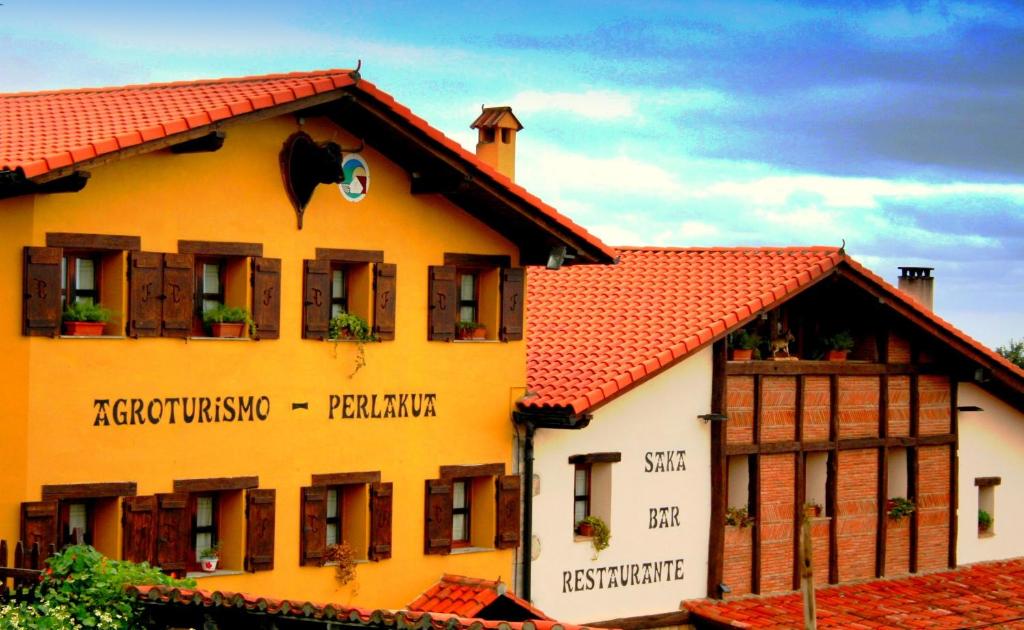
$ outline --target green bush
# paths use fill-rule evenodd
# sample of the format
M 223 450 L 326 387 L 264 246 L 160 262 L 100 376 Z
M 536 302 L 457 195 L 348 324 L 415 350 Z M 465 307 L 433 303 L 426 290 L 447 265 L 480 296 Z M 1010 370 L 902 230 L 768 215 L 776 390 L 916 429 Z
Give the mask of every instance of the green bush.
M 747 506 L 741 507 L 728 507 L 726 513 L 725 524 L 729 526 L 734 526 L 742 528 L 751 525 L 755 519 L 750 515 Z
M 734 332 L 731 336 L 731 347 L 736 349 L 751 350 L 756 349 L 762 342 L 761 336 L 754 332 L 749 332 L 744 329 Z
M 824 345 L 831 350 L 842 351 L 851 351 L 855 346 L 855 340 L 849 331 L 840 331 L 829 337 L 826 337 L 823 341 Z
M 39 585 L 35 587 L 31 600 L 20 601 L 14 600 L 0 606 L 0 630 L 11 630 L 25 628 L 44 630 L 72 628 L 94 628 L 98 630 L 114 630 L 138 628 L 142 606 L 138 599 L 125 590 L 128 585 L 166 585 L 191 588 L 195 586 L 194 580 L 174 580 L 146 563 L 139 564 L 108 559 L 89 545 L 75 545 L 66 548 L 46 561 L 50 568 L 45 570 Z
M 978 525 L 979 531 L 983 532 L 987 532 L 991 527 L 994 520 L 990 513 L 984 510 L 979 510 L 978 515 Z
M 66 307 L 63 313 L 63 320 L 75 322 L 108 322 L 112 314 L 110 310 L 103 307 L 99 304 L 95 304 L 86 302 L 78 302 Z
M 248 310 L 240 307 L 232 307 L 221 305 L 203 312 L 203 320 L 204 324 L 209 325 L 216 323 L 247 323 L 251 321 Z
M 890 519 L 899 520 L 911 514 L 915 511 L 915 506 L 913 502 L 903 497 L 892 497 L 887 502 L 887 512 Z

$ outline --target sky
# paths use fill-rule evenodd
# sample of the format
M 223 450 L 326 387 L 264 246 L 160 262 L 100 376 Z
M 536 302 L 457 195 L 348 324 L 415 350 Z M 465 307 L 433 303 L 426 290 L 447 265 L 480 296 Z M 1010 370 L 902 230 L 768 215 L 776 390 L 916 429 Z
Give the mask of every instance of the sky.
M 718 246 L 845 245 L 848 253 L 895 284 L 899 266 L 935 267 L 935 311 L 991 347 L 1024 335 L 1024 3 L 1012 2 L 761 2 L 720 0 L 713 2 L 402 2 L 139 2 L 1 0 L 0 45 L 7 59 L 0 72 L 0 91 L 21 91 L 350 67 L 362 60 L 362 75 L 471 150 L 476 140 L 469 126 L 482 105 L 511 105 L 525 127 L 517 139 L 517 181 L 612 245 Z

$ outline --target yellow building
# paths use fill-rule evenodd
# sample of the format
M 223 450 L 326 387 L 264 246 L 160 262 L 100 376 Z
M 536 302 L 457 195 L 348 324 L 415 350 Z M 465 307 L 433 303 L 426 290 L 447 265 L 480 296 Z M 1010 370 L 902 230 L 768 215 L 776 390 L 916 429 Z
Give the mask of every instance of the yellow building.
M 341 70 L 157 85 L 0 95 L 0 274 L 3 419 L 0 423 L 0 539 L 61 545 L 77 532 L 109 556 L 151 561 L 178 572 L 198 571 L 202 547 L 220 546 L 220 566 L 201 580 L 201 588 L 238 590 L 381 607 L 402 607 L 445 573 L 511 579 L 519 533 L 519 478 L 514 464 L 511 407 L 525 387 L 522 265 L 609 262 L 613 255 L 604 245 L 500 173 L 512 174 L 517 120 L 506 110 L 492 108 L 479 117 L 480 158 L 463 150 L 354 72 Z M 359 562 L 355 581 L 341 587 L 323 561 L 330 543 L 349 542 Z M 234 337 L 216 337 L 207 311 L 232 319 L 224 307 L 246 308 L 253 324 Z M 112 312 L 98 332 L 73 334 L 65 310 L 87 311 L 96 303 Z M 351 340 L 338 313 L 357 314 L 373 329 L 375 341 Z

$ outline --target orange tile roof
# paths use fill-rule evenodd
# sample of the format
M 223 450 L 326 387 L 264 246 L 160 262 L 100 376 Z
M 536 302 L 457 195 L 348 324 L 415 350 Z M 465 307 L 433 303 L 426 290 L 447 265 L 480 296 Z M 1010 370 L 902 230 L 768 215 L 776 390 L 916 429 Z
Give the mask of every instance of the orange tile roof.
M 321 620 L 334 620 L 348 624 L 380 628 L 434 628 L 440 630 L 588 630 L 585 626 L 565 624 L 547 619 L 519 622 L 487 620 L 460 616 L 455 614 L 409 611 L 376 610 L 330 603 L 319 603 L 302 600 L 269 598 L 234 592 L 143 585 L 129 587 L 129 591 L 134 593 L 145 602 L 185 606 L 214 607 L 249 610 L 263 614 L 287 617 L 300 617 Z
M 918 303 L 837 249 L 828 247 L 749 248 L 679 248 L 621 247 L 618 265 L 579 266 L 553 271 L 530 267 L 528 273 L 528 395 L 520 404 L 527 409 L 557 409 L 580 414 L 611 398 L 698 350 L 794 293 L 843 267 L 895 303 L 930 322 L 938 333 L 978 360 L 1004 371 L 1019 390 L 1024 390 L 1024 372 Z
M 240 115 L 314 97 L 335 90 L 351 90 L 370 96 L 393 113 L 425 135 L 430 141 L 537 212 L 542 219 L 586 242 L 598 259 L 613 260 L 614 251 L 581 227 L 431 126 L 387 94 L 351 70 L 333 69 L 317 71 L 112 87 L 0 94 L 0 174 L 5 170 L 21 173 L 29 179 L 43 177 L 55 170 L 75 165 L 88 166 L 88 162 L 147 142 L 222 123 Z
M 466 617 L 475 617 L 488 606 L 500 598 L 505 597 L 539 620 L 550 620 L 550 618 L 526 601 L 507 590 L 502 582 L 445 574 L 440 581 L 431 587 L 408 606 L 410 611 L 445 613 L 450 613 Z
M 1024 559 L 973 565 L 952 571 L 892 580 L 881 580 L 818 589 L 816 593 L 818 628 L 979 628 L 1015 622 L 1024 625 Z M 762 597 L 755 596 L 726 601 L 698 600 L 683 602 L 683 607 L 690 612 L 691 622 L 700 626 L 702 622 L 719 627 L 752 628 L 803 628 L 801 593 Z

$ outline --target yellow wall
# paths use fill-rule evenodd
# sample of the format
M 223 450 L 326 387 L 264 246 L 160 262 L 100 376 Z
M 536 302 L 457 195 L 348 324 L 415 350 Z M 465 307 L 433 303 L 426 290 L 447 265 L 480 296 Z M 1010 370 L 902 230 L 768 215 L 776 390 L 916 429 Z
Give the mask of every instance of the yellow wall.
M 8 306 L 0 315 L 4 354 L 0 435 L 0 538 L 17 539 L 18 502 L 39 499 L 41 484 L 136 481 L 140 495 L 171 491 L 173 479 L 259 475 L 260 487 L 277 489 L 275 571 L 202 579 L 199 586 L 380 607 L 402 607 L 445 573 L 511 578 L 512 550 L 438 556 L 423 555 L 424 479 L 438 478 L 440 465 L 503 462 L 511 473 L 513 431 L 509 418 L 510 390 L 525 385 L 525 343 L 448 343 L 427 341 L 427 266 L 443 264 L 444 251 L 519 256 L 511 243 L 437 195 L 411 196 L 407 174 L 369 147 L 362 153 L 372 171 L 369 195 L 359 203 L 346 202 L 336 186 L 319 185 L 307 210 L 301 232 L 283 187 L 277 155 L 285 138 L 299 129 L 294 116 L 229 128 L 224 148 L 215 153 L 173 155 L 165 150 L 96 168 L 86 189 L 76 194 L 41 195 L 33 199 L 1 200 L 0 295 Z M 282 259 L 281 339 L 259 341 L 27 338 L 20 336 L 21 247 L 44 244 L 47 231 L 140 235 L 144 251 L 177 252 L 178 239 L 263 242 L 264 256 Z M 302 260 L 314 258 L 316 247 L 383 250 L 385 262 L 398 263 L 396 340 L 366 345 L 366 366 L 351 378 L 356 344 L 301 340 Z M 392 559 L 360 564 L 355 584 L 338 588 L 332 568 L 299 567 L 299 489 L 316 473 L 376 470 L 394 486 Z M 267 421 L 130 426 L 94 426 L 94 399 L 238 396 L 269 396 L 272 407 Z M 436 418 L 328 420 L 329 394 L 435 393 Z M 360 141 L 322 119 L 307 119 L 303 129 L 315 138 L 357 147 Z M 309 402 L 309 410 L 292 410 L 291 402 Z

